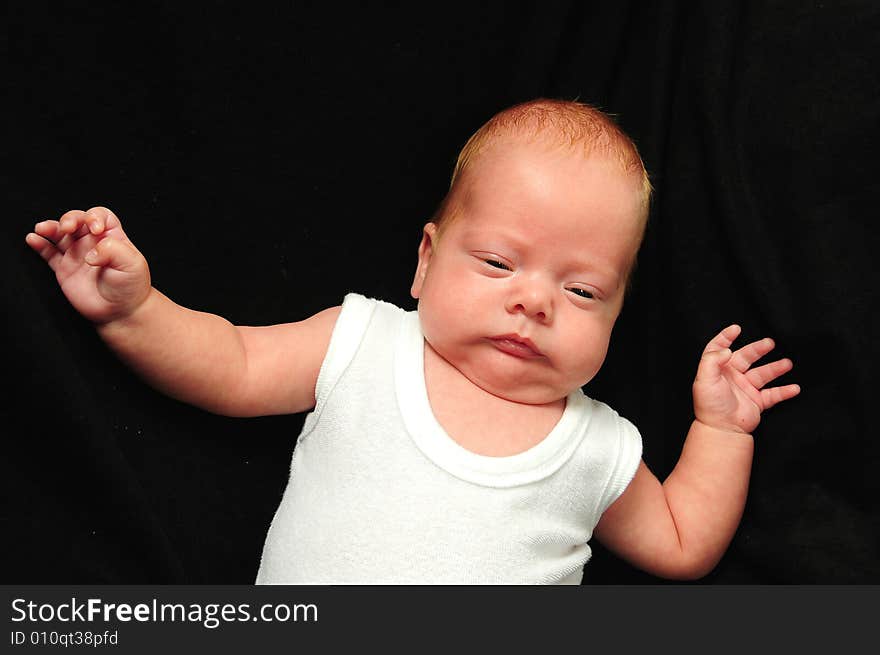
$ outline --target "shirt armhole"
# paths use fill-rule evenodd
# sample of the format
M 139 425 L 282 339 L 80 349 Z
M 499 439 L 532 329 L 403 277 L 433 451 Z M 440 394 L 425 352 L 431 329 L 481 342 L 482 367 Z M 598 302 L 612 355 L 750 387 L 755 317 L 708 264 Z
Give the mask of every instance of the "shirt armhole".
M 341 310 L 333 329 L 328 347 L 317 378 L 315 393 L 316 400 L 315 413 L 319 412 L 334 387 L 353 359 L 365 334 L 377 302 L 358 294 L 350 293 L 344 297 Z
M 634 477 L 641 460 L 642 450 L 642 440 L 638 429 L 628 420 L 620 416 L 616 416 L 618 443 L 618 454 L 614 468 L 611 473 L 599 509 L 599 516 L 607 510 L 622 494 Z

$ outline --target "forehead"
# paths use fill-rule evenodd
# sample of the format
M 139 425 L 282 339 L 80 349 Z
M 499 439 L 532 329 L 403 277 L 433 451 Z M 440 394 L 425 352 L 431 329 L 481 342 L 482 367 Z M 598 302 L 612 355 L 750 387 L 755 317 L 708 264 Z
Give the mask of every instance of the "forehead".
M 497 222 L 507 219 L 527 218 L 535 229 L 548 221 L 568 223 L 571 229 L 593 229 L 598 225 L 641 226 L 641 197 L 640 180 L 635 174 L 625 172 L 616 160 L 596 154 L 586 156 L 576 147 L 514 142 L 497 144 L 481 153 L 461 179 L 459 203 L 465 215 L 477 221 L 491 219 Z
M 594 265 L 613 270 L 623 278 L 631 265 L 641 240 L 643 226 L 638 179 L 634 175 L 625 173 L 616 161 L 594 155 L 586 157 L 576 149 L 527 143 L 511 143 L 485 150 L 462 177 L 458 201 L 459 211 L 454 223 L 462 237 L 501 240 L 525 250 L 539 250 L 551 256 L 581 262 L 590 261 Z

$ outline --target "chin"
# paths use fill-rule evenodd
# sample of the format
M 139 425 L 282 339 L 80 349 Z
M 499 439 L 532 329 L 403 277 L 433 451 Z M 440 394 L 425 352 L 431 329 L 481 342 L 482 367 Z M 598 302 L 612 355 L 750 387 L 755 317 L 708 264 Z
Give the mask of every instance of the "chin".
M 561 392 L 557 389 L 538 383 L 523 385 L 521 376 L 508 379 L 489 379 L 470 377 L 471 381 L 488 393 L 508 401 L 522 404 L 535 405 L 544 405 L 556 402 L 567 397 L 568 393 Z

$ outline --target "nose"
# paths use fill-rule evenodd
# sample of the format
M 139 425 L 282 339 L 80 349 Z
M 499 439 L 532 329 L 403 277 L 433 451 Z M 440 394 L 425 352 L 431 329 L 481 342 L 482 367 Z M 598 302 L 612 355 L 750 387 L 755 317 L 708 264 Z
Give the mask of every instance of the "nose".
M 553 316 L 553 303 L 552 290 L 547 282 L 535 277 L 521 278 L 512 285 L 505 304 L 508 312 L 513 314 L 521 313 L 532 319 L 542 323 L 551 323 Z

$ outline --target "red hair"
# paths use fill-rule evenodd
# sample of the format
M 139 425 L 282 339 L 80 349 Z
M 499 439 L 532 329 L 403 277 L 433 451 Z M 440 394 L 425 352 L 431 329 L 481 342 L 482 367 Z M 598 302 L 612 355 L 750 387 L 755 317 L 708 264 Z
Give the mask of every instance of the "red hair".
M 635 144 L 616 123 L 611 116 L 594 107 L 575 101 L 540 98 L 504 109 L 492 117 L 469 138 L 460 152 L 452 175 L 449 190 L 434 218 L 440 232 L 458 214 L 451 201 L 455 194 L 457 183 L 483 151 L 500 139 L 513 137 L 572 148 L 581 148 L 585 157 L 595 154 L 619 162 L 623 174 L 635 176 L 639 178 L 643 224 L 647 219 L 652 189 L 649 177 Z

